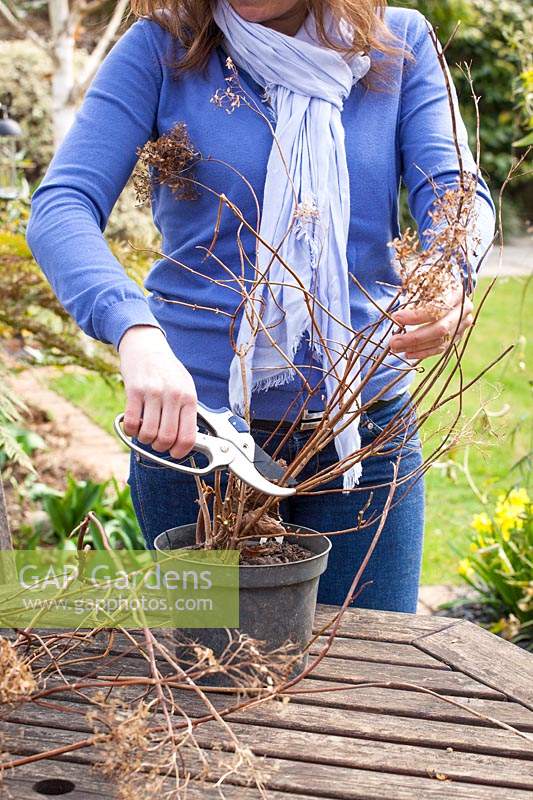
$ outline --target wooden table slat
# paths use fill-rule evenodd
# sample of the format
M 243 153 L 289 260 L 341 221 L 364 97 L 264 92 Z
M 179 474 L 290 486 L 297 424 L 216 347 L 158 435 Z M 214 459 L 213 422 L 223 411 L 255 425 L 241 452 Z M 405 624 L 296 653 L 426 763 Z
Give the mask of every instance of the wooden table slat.
M 43 800 L 43 794 L 34 791 L 33 786 L 43 779 L 67 779 L 76 785 L 74 791 L 62 796 L 67 800 L 109 800 L 116 794 L 116 786 L 102 773 L 82 764 L 57 759 L 28 764 L 6 774 L 6 800 L 7 800 L 7 786 L 14 800 Z M 197 785 L 191 783 L 187 790 L 187 800 L 221 800 L 220 792 L 212 785 L 204 783 Z M 257 791 L 254 787 L 234 786 L 224 785 L 224 795 L 227 800 L 259 800 Z M 309 800 L 309 796 L 291 793 L 289 799 L 288 794 L 270 790 L 267 800 Z M 170 781 L 166 781 L 164 787 L 169 790 L 173 787 Z M 334 798 L 323 796 L 320 800 L 334 800 Z M 0 783 L 0 797 L 3 797 Z
M 451 671 L 450 667 L 442 661 L 422 651 L 413 644 L 405 644 L 364 640 L 337 636 L 328 654 L 327 658 L 336 657 L 348 658 L 356 661 L 360 661 L 390 665 L 396 664 L 401 666 L 427 668 Z M 140 653 L 131 650 L 131 643 L 121 634 L 117 632 L 110 655 L 115 655 L 124 651 L 124 659 L 141 659 Z M 84 655 L 100 653 L 108 640 L 107 632 L 98 642 L 92 642 L 84 646 Z M 322 650 L 327 641 L 326 637 L 317 637 L 316 643 L 312 647 L 311 652 L 315 654 Z M 144 643 L 141 636 L 136 636 L 141 647 Z
M 380 611 L 369 612 L 365 610 L 349 609 L 343 616 L 338 632 L 340 636 L 364 640 L 397 643 L 411 643 L 422 636 L 435 633 L 463 622 L 453 618 L 435 617 L 423 615 L 408 615 L 403 613 Z M 315 631 L 321 630 L 324 626 L 328 626 L 339 610 L 337 606 L 319 605 L 315 617 Z
M 287 741 L 292 744 L 301 732 L 318 762 L 328 754 L 320 744 L 320 740 L 329 737 L 347 752 L 353 747 L 363 746 L 369 754 L 378 740 L 377 757 L 381 760 L 383 753 L 401 752 L 405 747 L 410 754 L 416 748 L 425 753 L 436 749 L 440 753 L 450 747 L 456 752 L 474 756 L 475 765 L 486 753 L 491 759 L 502 760 L 501 770 L 505 772 L 504 763 L 508 758 L 529 761 L 526 772 L 532 776 L 533 787 L 533 734 L 529 742 L 505 730 L 452 725 L 445 723 L 420 720 L 415 729 L 411 720 L 385 715 L 375 715 L 292 704 L 276 703 L 232 714 L 228 719 L 235 727 L 259 741 L 280 745 L 274 755 L 282 756 L 286 748 L 280 744 Z M 60 712 L 33 705 L 12 713 L 6 722 L 0 723 L 8 731 L 18 727 L 24 731 L 28 727 L 51 728 L 88 734 L 92 731 L 85 717 L 87 705 L 71 702 L 63 704 L 64 711 Z M 179 700 L 181 707 L 192 717 L 205 714 L 205 706 L 193 694 Z M 221 727 L 208 724 L 200 727 L 199 732 L 208 729 L 214 735 Z
M 416 686 L 443 694 L 510 725 L 533 732 L 533 657 L 471 624 L 452 619 L 348 609 L 331 650 L 298 689 L 342 688 L 334 692 L 297 695 L 287 704 L 273 702 L 234 714 L 228 719 L 241 744 L 257 753 L 265 773 L 268 800 L 522 800 L 533 798 L 533 733 L 520 736 L 424 693 L 415 691 Z M 63 690 L 55 696 L 56 710 L 28 704 L 13 710 L 9 721 L 1 721 L 0 728 L 6 735 L 1 747 L 15 754 L 30 754 L 83 739 L 91 729 L 87 719 L 88 701 Z M 39 800 L 33 786 L 40 775 L 72 778 L 76 790 L 63 796 L 78 800 L 112 800 L 107 780 L 91 769 L 100 756 L 94 748 L 83 748 L 54 760 L 27 765 L 9 776 L 0 790 L 2 800 L 7 786 L 16 800 Z M 220 725 L 212 722 L 196 727 L 196 737 L 211 768 L 206 785 L 192 784 L 186 800 L 209 800 L 221 797 L 213 783 L 231 767 L 234 745 Z M 66 668 L 70 677 L 82 679 L 95 668 L 99 675 L 143 676 L 149 668 L 140 653 L 124 654 L 125 638 L 115 637 L 113 657 L 106 660 L 74 664 Z M 233 773 L 224 791 L 228 800 L 260 800 L 259 792 Z M 197 696 L 180 690 L 179 703 L 192 716 L 206 713 Z M 331 622 L 337 607 L 318 607 L 316 630 Z M 104 637 L 81 648 L 83 656 L 97 653 Z M 228 696 L 210 692 L 210 699 L 220 708 L 231 702 Z M 200 766 L 192 748 L 183 750 L 193 772 Z M 138 689 L 131 687 L 118 693 L 128 700 L 138 696 Z M 371 688 L 349 686 L 363 681 L 385 684 Z M 317 653 L 325 640 L 321 637 L 312 647 Z M 50 677 L 49 687 L 59 679 Z
M 326 658 L 317 665 L 313 672 L 313 677 L 342 682 L 358 682 L 362 681 L 381 682 L 404 682 L 451 695 L 462 695 L 467 694 L 471 696 L 490 699 L 504 699 L 504 694 L 478 680 L 459 672 L 438 670 L 425 668 L 409 667 L 393 664 L 373 664 L 366 662 L 355 662 L 351 660 L 338 658 Z
M 516 702 L 475 698 L 464 696 L 453 696 L 442 694 L 442 699 L 420 692 L 393 689 L 368 687 L 359 689 L 348 688 L 324 693 L 314 693 L 313 690 L 339 686 L 339 682 L 316 681 L 309 677 L 299 689 L 308 689 L 310 694 L 294 694 L 290 702 L 326 708 L 360 711 L 376 714 L 390 714 L 404 718 L 420 720 L 427 719 L 463 725 L 495 727 L 493 723 L 484 720 L 447 702 L 445 698 L 459 702 L 481 713 L 524 731 L 533 731 L 533 712 Z
M 299 730 L 317 734 L 324 733 L 377 741 L 381 744 L 389 743 L 417 745 L 442 749 L 451 747 L 455 750 L 471 753 L 482 753 L 533 760 L 533 734 L 529 742 L 511 732 L 494 728 L 477 728 L 467 725 L 460 725 L 419 719 L 415 727 L 411 719 L 382 714 L 378 717 L 373 714 L 290 704 L 277 712 L 268 706 L 256 708 L 251 712 L 240 712 L 231 716 L 232 720 L 245 722 L 250 725 L 259 726 L 263 725 L 290 730 L 291 734 Z M 529 768 L 533 774 L 533 763 Z M 183 708 L 188 708 L 185 700 Z
M 417 639 L 416 644 L 420 649 L 442 660 L 467 675 L 503 692 L 509 697 L 523 704 L 533 711 L 533 655 L 469 622 L 464 622 L 459 625 Z
M 343 684 L 338 681 L 316 680 L 309 678 L 294 687 L 290 702 L 323 708 L 340 709 L 378 714 L 387 714 L 407 719 L 432 720 L 462 725 L 489 727 L 498 727 L 497 724 L 481 718 L 446 701 L 450 699 L 487 716 L 527 732 L 533 732 L 533 711 L 514 701 L 487 699 L 462 695 L 447 695 L 441 692 L 438 697 L 423 692 L 377 687 L 372 687 Z M 56 702 L 72 700 L 72 693 L 59 691 L 53 696 Z M 122 696 L 134 699 L 137 695 L 137 689 L 121 688 Z M 63 685 L 54 680 L 49 680 L 49 687 Z M 210 698 L 219 697 L 210 693 Z M 229 696 L 225 695 L 221 698 L 227 700 Z M 336 691 L 323 691 L 329 688 Z M 76 697 L 76 702 L 82 700 Z
M 444 773 L 454 780 L 504 787 L 527 789 L 533 792 L 533 762 L 520 759 L 470 753 L 426 747 L 393 744 L 382 740 L 377 748 L 374 740 L 368 741 L 332 735 L 326 732 L 310 733 L 306 730 L 284 729 L 269 730 L 258 726 L 233 723 L 233 729 L 241 744 L 251 747 L 255 754 L 304 762 L 308 765 L 325 764 L 379 771 L 388 774 L 407 775 L 425 777 L 429 774 Z M 220 729 L 209 723 L 198 731 L 198 741 L 207 748 L 218 739 L 222 741 Z
M 442 670 L 425 667 L 410 667 L 397 664 L 386 664 L 379 662 L 360 661 L 338 657 L 326 657 L 317 666 L 313 672 L 313 678 L 343 683 L 354 682 L 409 683 L 441 693 L 453 695 L 463 695 L 496 700 L 505 698 L 504 694 L 467 675 L 451 670 Z M 112 657 L 100 660 L 97 664 L 93 661 L 75 664 L 68 668 L 71 676 L 81 676 L 98 668 L 98 675 L 102 677 L 117 674 L 117 657 Z M 120 660 L 122 676 L 135 676 L 146 675 L 147 667 L 146 661 L 141 658 L 129 658 Z M 161 664 L 162 673 L 168 673 L 172 671 L 168 665 Z
M 451 667 L 440 660 L 425 653 L 412 644 L 405 644 L 354 639 L 337 636 L 334 641 L 328 653 L 328 657 L 340 657 L 347 658 L 357 661 L 366 661 L 374 663 L 391 664 L 437 669 L 450 671 Z M 314 654 L 319 653 L 327 642 L 327 637 L 320 636 L 310 650 Z
M 266 775 L 265 784 L 268 788 L 288 793 L 290 798 L 299 793 L 313 797 L 329 797 L 340 800 L 430 800 L 515 800 L 531 800 L 531 790 L 482 784 L 455 780 L 439 780 L 436 775 L 445 776 L 443 772 L 433 773 L 428 769 L 428 777 L 369 769 L 362 769 L 336 764 L 310 763 L 288 758 L 267 757 L 264 762 Z M 26 753 L 41 751 L 44 735 L 49 746 L 59 746 L 71 741 L 66 731 L 24 726 L 25 737 L 21 741 L 19 752 Z M 204 753 L 211 766 L 210 780 L 214 780 L 225 771 L 231 762 L 229 754 L 204 749 Z M 90 749 L 77 750 L 69 757 L 62 757 L 62 761 L 94 764 L 98 758 L 96 752 Z M 239 777 L 231 777 L 228 783 L 239 783 Z M 9 779 L 5 782 L 9 787 Z

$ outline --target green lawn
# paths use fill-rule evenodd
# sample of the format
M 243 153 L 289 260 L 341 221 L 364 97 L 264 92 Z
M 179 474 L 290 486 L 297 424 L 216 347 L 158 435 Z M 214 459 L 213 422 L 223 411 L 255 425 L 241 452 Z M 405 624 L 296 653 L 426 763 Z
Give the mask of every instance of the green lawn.
M 470 517 L 481 507 L 461 467 L 467 452 L 471 478 L 481 495 L 521 480 L 519 469 L 510 473 L 511 467 L 531 450 L 530 391 L 527 370 L 527 358 L 531 335 L 531 309 L 527 315 L 529 282 L 521 278 L 500 279 L 489 296 L 470 341 L 468 351 L 463 361 L 464 381 L 470 380 L 512 343 L 515 349 L 465 394 L 463 406 L 463 420 L 465 424 L 483 406 L 489 415 L 479 415 L 470 433 L 471 445 L 458 447 L 454 453 L 427 473 L 427 520 L 422 583 L 442 583 L 458 580 L 455 570 L 456 557 L 454 548 L 464 553 Z M 124 394 L 121 384 L 110 386 L 97 376 L 63 372 L 51 381 L 51 387 L 83 409 L 99 425 L 111 432 L 113 417 L 124 408 Z M 442 439 L 441 431 L 458 410 L 455 402 L 435 414 L 422 431 L 425 453 L 429 454 Z M 479 282 L 478 301 L 489 282 L 485 279 Z
M 470 487 L 466 475 L 461 470 L 466 454 L 471 479 L 481 495 L 503 489 L 516 482 L 523 482 L 528 478 L 517 468 L 510 470 L 517 462 L 531 451 L 531 386 L 527 368 L 531 336 L 530 282 L 520 278 L 500 279 L 489 296 L 473 333 L 463 362 L 464 382 L 468 382 L 511 344 L 516 345 L 509 354 L 464 395 L 463 420 L 470 420 L 482 407 L 489 413 L 479 415 L 468 436 L 474 442 L 466 447 L 459 447 L 449 460 L 449 469 L 434 467 L 427 474 L 427 520 L 423 575 L 423 583 L 438 583 L 456 580 L 454 548 L 464 553 L 469 522 L 472 515 L 481 509 L 481 504 Z M 432 418 L 423 429 L 425 453 L 429 454 L 440 439 L 437 431 L 458 411 L 455 403 Z M 477 303 L 489 282 L 485 279 L 480 282 Z

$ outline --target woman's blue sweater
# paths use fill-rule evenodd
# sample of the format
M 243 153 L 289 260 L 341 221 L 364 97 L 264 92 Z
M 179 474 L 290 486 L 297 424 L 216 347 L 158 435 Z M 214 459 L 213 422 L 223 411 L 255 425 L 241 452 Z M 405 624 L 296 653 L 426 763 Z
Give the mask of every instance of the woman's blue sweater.
M 205 74 L 190 71 L 176 80 L 170 67 L 172 52 L 180 54 L 170 34 L 152 20 L 140 19 L 133 24 L 107 55 L 84 98 L 73 125 L 50 164 L 45 177 L 33 195 L 27 242 L 63 305 L 88 335 L 117 347 L 124 332 L 135 324 L 161 325 L 175 354 L 193 375 L 200 399 L 211 406 L 227 405 L 228 370 L 233 353 L 229 335 L 230 318 L 241 300 L 235 291 L 202 277 L 227 280 L 229 275 L 212 257 L 205 259 L 205 249 L 212 242 L 219 209 L 217 197 L 205 188 L 195 200 L 176 199 L 167 186 L 155 186 L 152 205 L 154 221 L 162 236 L 162 252 L 189 266 L 193 273 L 161 257 L 155 260 L 145 283 L 147 298 L 112 254 L 103 235 L 111 210 L 136 165 L 138 147 L 184 121 L 194 147 L 203 157 L 195 168 L 195 178 L 235 203 L 254 227 L 258 227 L 256 204 L 251 189 L 238 174 L 245 176 L 260 204 L 272 136 L 265 119 L 243 104 L 230 115 L 210 101 L 218 89 L 224 91 L 229 73 L 221 47 L 211 54 Z M 459 171 L 445 81 L 424 17 L 416 11 L 394 8 L 386 11 L 387 24 L 416 60 L 398 59 L 391 64 L 387 89 L 373 92 L 357 83 L 342 109 L 351 192 L 351 217 L 348 245 L 348 267 L 379 307 L 387 306 L 399 283 L 388 244 L 398 233 L 398 195 L 401 179 L 407 185 L 409 206 L 421 232 L 432 224 L 429 215 L 435 196 L 430 178 L 443 188 L 455 183 Z M 278 418 L 299 392 L 299 378 L 281 387 L 254 394 L 253 411 L 258 418 Z M 214 253 L 217 259 L 240 273 L 237 219 L 224 207 Z M 380 313 L 353 282 L 352 291 L 352 325 L 357 331 L 370 325 Z M 398 372 L 391 369 L 399 360 L 391 355 L 362 392 L 366 403 Z M 260 88 L 240 70 L 241 85 L 265 111 Z M 479 179 L 479 202 L 491 218 L 495 210 L 485 181 Z M 462 121 L 458 128 L 465 165 L 474 167 Z M 309 379 L 316 380 L 305 343 L 297 355 L 298 364 L 310 365 Z M 240 235 L 248 256 L 253 261 L 254 237 L 244 229 Z M 397 394 L 406 388 L 411 377 L 408 373 L 384 396 Z M 309 407 L 320 406 L 319 394 Z M 295 402 L 291 416 L 300 408 Z

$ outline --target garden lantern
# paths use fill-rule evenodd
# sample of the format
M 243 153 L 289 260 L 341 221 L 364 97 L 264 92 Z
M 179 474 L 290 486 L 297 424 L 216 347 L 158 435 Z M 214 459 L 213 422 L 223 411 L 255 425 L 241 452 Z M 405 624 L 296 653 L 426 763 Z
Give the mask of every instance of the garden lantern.
M 8 200 L 16 198 L 18 194 L 16 158 L 17 152 L 17 141 L 22 135 L 22 131 L 18 123 L 9 117 L 9 110 L 11 106 L 12 98 L 11 93 L 6 93 L 0 97 L 0 199 Z

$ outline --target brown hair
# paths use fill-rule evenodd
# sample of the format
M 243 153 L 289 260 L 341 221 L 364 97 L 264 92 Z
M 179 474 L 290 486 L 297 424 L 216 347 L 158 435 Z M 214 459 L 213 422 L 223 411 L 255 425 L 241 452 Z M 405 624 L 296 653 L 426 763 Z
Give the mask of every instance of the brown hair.
M 305 0 L 308 11 L 314 14 L 321 43 L 348 56 L 361 51 L 368 53 L 371 49 L 384 56 L 397 57 L 404 54 L 400 47 L 396 46 L 396 39 L 384 22 L 385 0 Z M 131 11 L 135 16 L 151 18 L 171 33 L 174 38 L 185 47 L 186 52 L 175 66 L 178 73 L 188 70 L 205 68 L 212 50 L 222 41 L 222 34 L 214 22 L 212 10 L 216 0 L 131 0 Z M 353 25 L 355 32 L 353 45 L 344 47 L 329 39 L 324 28 L 324 13 L 328 7 L 337 20 L 343 18 Z M 373 60 L 371 71 L 376 76 L 383 72 L 384 59 Z

